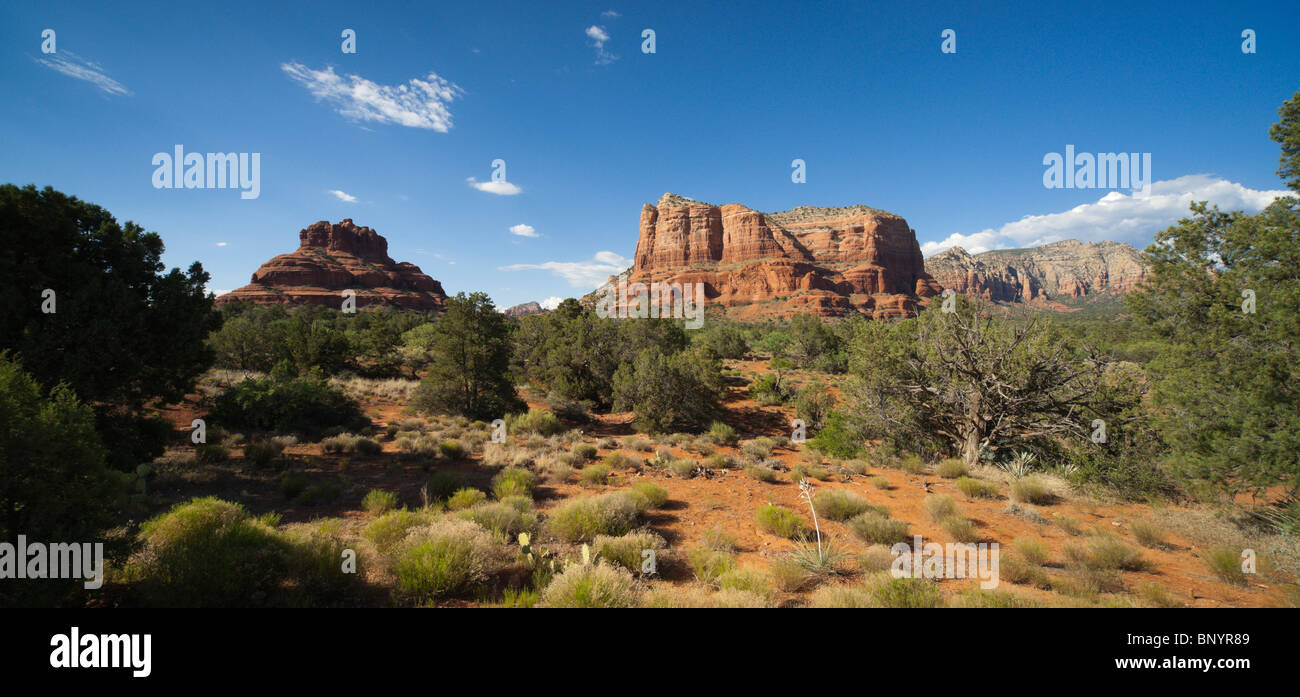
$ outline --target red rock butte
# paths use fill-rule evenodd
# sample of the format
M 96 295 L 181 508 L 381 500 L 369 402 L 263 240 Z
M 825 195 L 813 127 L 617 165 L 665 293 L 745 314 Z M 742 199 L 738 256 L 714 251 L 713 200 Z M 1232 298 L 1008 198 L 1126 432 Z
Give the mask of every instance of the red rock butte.
M 396 262 L 388 256 L 386 239 L 370 228 L 356 226 L 350 218 L 336 224 L 320 220 L 299 232 L 300 246 L 295 252 L 276 256 L 262 265 L 253 273 L 250 284 L 220 296 L 216 300 L 217 305 L 246 301 L 264 305 L 279 304 L 301 305 L 312 304 L 338 308 L 342 306 L 344 290 L 355 290 L 357 307 L 386 306 L 420 310 L 437 310 L 443 307 L 446 297 L 441 284 L 410 263 Z
M 715 206 L 667 193 L 655 204 L 642 207 L 639 238 L 629 282 L 703 283 L 707 305 L 724 305 L 730 318 L 748 320 L 808 313 L 829 317 L 862 314 L 875 318 L 911 317 L 943 289 L 925 271 L 923 257 L 914 232 L 901 216 L 864 206 L 826 208 L 805 206 L 767 215 L 739 204 Z

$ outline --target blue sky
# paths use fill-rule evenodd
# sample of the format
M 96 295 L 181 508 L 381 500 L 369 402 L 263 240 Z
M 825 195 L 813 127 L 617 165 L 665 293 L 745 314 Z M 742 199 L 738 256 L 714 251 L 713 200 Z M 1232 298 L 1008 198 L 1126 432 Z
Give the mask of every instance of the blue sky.
M 970 249 L 1029 245 L 1068 237 L 1146 242 L 1197 198 L 1255 210 L 1283 188 L 1276 175 L 1278 149 L 1266 134 L 1280 103 L 1300 89 L 1300 12 L 1294 2 L 983 3 L 972 10 L 944 3 L 606 2 L 324 3 L 274 9 L 274 4 L 86 3 L 8 3 L 0 12 L 0 88 L 0 182 L 49 184 L 162 234 L 171 266 L 201 260 L 216 290 L 243 286 L 260 262 L 297 247 L 297 231 L 315 221 L 352 218 L 388 237 L 391 257 L 419 265 L 450 292 L 483 290 L 501 305 L 580 294 L 634 253 L 640 207 L 668 191 L 715 203 L 740 202 L 765 212 L 805 205 L 867 204 L 907 217 L 928 254 L 957 242 Z M 1141 200 L 1124 191 L 1044 188 L 1042 157 L 1069 144 L 1084 152 L 1151 152 L 1155 187 Z M 234 189 L 154 189 L 152 156 L 177 144 L 192 152 L 260 152 L 260 197 L 244 201 Z M 470 185 L 490 181 L 498 157 L 518 194 L 500 195 Z M 957 31 L 957 53 L 940 53 L 942 30 Z M 42 30 L 56 31 L 57 54 L 42 54 Z M 356 54 L 340 51 L 345 27 L 357 32 Z M 806 161 L 807 183 L 790 181 L 794 158 Z M 656 31 L 656 53 L 643 55 L 641 31 Z M 1256 30 L 1256 54 L 1243 54 L 1241 32 Z

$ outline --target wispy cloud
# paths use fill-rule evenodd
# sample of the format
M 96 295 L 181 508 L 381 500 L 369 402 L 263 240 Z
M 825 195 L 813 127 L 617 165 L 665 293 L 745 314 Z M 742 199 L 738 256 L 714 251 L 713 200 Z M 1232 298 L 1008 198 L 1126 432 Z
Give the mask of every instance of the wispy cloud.
M 471 187 L 481 191 L 498 195 L 516 195 L 522 192 L 522 189 L 514 184 L 504 180 L 500 181 L 493 180 L 485 182 L 479 182 L 473 177 L 469 177 L 467 181 Z
M 356 197 L 340 190 L 329 190 L 327 191 L 341 201 L 351 203 L 358 201 Z
M 499 267 L 503 271 L 546 270 L 561 276 L 573 287 L 594 288 L 606 282 L 609 276 L 618 274 L 633 264 L 631 260 L 611 251 L 602 251 L 596 253 L 591 261 L 569 262 L 552 261 L 539 264 L 517 264 Z
M 592 41 L 592 45 L 596 50 L 596 64 L 601 65 L 611 63 L 619 58 L 605 49 L 605 44 L 610 40 L 610 36 L 603 26 L 593 25 L 585 29 L 585 34 Z
M 612 9 L 601 12 L 601 18 L 607 18 L 611 19 L 620 17 L 622 15 L 620 13 Z
M 131 96 L 132 92 L 116 81 L 106 75 L 102 67 L 96 63 L 67 50 L 61 50 L 56 53 L 46 55 L 36 61 L 41 64 L 67 76 L 88 82 L 107 94 L 114 95 Z
M 928 256 L 953 246 L 960 246 L 972 253 L 998 249 L 1031 247 L 1068 239 L 1087 241 L 1111 240 L 1128 242 L 1140 248 L 1149 244 L 1155 233 L 1189 215 L 1191 202 L 1204 200 L 1225 210 L 1243 210 L 1253 213 L 1265 207 L 1275 199 L 1290 194 L 1285 190 L 1254 190 L 1237 183 L 1205 174 L 1193 174 L 1152 184 L 1150 193 L 1144 196 L 1111 191 L 1094 203 L 1082 204 L 1063 212 L 1041 215 L 1030 215 L 998 227 L 970 234 L 955 233 L 940 241 L 922 244 L 923 255 Z
M 218 247 L 224 247 L 228 246 L 228 242 L 221 242 L 216 243 L 217 248 Z
M 510 227 L 509 230 L 513 235 L 531 238 L 535 238 L 540 237 L 532 226 L 525 224 L 518 224 Z
M 464 93 L 460 87 L 431 72 L 423 79 L 413 78 L 406 83 L 393 86 L 379 84 L 358 75 L 337 75 L 332 66 L 321 70 L 314 70 L 295 62 L 281 64 L 282 70 L 293 80 L 302 85 L 316 98 L 331 103 L 339 114 L 356 121 L 366 121 L 432 130 L 445 133 L 452 127 L 452 118 L 448 105 Z

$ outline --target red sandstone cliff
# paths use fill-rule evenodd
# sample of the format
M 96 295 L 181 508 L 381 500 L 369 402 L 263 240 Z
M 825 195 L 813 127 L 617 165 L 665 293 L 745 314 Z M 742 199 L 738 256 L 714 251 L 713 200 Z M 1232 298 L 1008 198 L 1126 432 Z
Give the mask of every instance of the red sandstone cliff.
M 643 205 L 631 282 L 703 283 L 707 304 L 727 307 L 729 316 L 739 319 L 790 316 L 804 311 L 828 317 L 862 313 L 872 317 L 898 317 L 914 315 L 920 306 L 942 290 L 926 272 L 914 231 L 897 215 L 863 206 L 833 208 L 803 207 L 768 215 L 739 204 L 715 206 L 668 193 L 655 205 Z
M 274 257 L 254 271 L 250 284 L 218 297 L 216 303 L 220 305 L 238 301 L 248 301 L 260 304 L 314 304 L 335 307 L 342 306 L 344 289 L 356 291 L 356 306 L 391 305 L 409 309 L 430 310 L 441 309 L 446 297 L 440 283 L 422 272 L 417 266 L 405 262 L 397 263 L 387 255 L 387 240 L 370 228 L 356 226 L 350 218 L 337 224 L 321 221 L 299 231 L 300 245 L 296 251 Z

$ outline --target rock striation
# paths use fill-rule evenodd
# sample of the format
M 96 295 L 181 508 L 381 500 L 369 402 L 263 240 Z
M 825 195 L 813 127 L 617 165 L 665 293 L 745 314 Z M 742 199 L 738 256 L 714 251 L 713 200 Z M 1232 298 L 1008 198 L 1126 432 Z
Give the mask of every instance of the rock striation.
M 776 213 L 763 213 L 739 204 L 716 206 L 667 192 L 656 204 L 642 206 L 639 236 L 629 283 L 703 283 L 707 305 L 725 306 L 729 317 L 743 320 L 811 313 L 821 316 L 865 315 L 876 318 L 912 316 L 943 288 L 927 274 L 915 233 L 901 216 L 864 206 L 828 208 L 804 206 Z
M 443 307 L 446 296 L 440 283 L 422 272 L 417 266 L 406 262 L 396 262 L 388 256 L 386 239 L 369 227 L 356 226 L 350 218 L 335 224 L 320 220 L 299 232 L 300 247 L 294 252 L 277 256 L 263 264 L 253 273 L 250 284 L 220 296 L 215 300 L 218 306 L 241 301 L 265 305 L 276 304 L 302 305 L 307 304 L 342 307 L 344 290 L 355 290 L 357 308 L 385 305 L 418 310 L 438 310 Z
M 1143 282 L 1148 271 L 1137 249 L 1126 243 L 1105 241 L 1090 243 L 1068 240 L 1025 249 L 995 250 L 972 255 L 960 247 L 954 247 L 926 259 L 926 268 L 938 283 L 959 293 L 1001 303 L 1023 303 L 1047 309 L 1063 309 L 1117 298 Z

